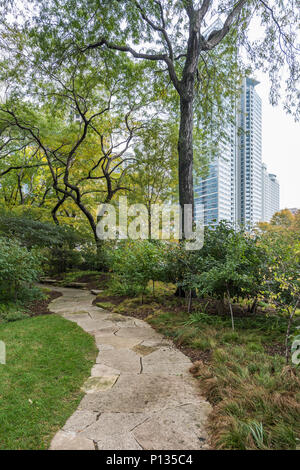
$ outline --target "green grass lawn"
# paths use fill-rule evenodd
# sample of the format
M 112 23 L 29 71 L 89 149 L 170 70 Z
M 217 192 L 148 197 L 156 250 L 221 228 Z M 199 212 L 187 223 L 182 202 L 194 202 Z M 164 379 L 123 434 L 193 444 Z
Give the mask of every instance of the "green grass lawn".
M 6 343 L 7 355 L 5 365 L 0 364 L 0 450 L 9 449 L 13 450 L 26 449 L 47 449 L 53 436 L 64 424 L 68 418 L 76 409 L 83 395 L 80 388 L 85 380 L 90 375 L 90 371 L 95 359 L 97 351 L 93 338 L 75 324 L 56 315 L 47 315 L 0 325 L 0 339 Z

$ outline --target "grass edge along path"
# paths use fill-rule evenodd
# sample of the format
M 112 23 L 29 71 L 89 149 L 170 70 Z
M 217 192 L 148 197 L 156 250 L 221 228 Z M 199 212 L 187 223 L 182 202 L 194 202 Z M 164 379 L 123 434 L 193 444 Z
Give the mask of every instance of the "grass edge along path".
M 80 389 L 85 380 L 89 377 L 91 368 L 94 364 L 97 352 L 93 337 L 88 334 L 75 324 L 57 315 L 46 315 L 0 325 L 0 339 L 6 343 L 6 365 L 0 364 L 0 450 L 36 450 L 47 449 L 53 436 L 65 423 L 68 418 L 76 409 L 84 394 Z

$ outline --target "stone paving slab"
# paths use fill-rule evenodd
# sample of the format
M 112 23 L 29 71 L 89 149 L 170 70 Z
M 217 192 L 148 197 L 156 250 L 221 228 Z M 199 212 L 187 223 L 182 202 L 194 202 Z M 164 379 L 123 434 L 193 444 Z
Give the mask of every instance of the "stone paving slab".
M 73 300 L 71 304 L 71 301 L 68 307 L 68 309 L 66 312 L 65 304 L 60 304 L 54 307 L 51 307 L 51 311 L 58 314 L 67 314 L 65 313 L 72 314 L 77 314 L 75 313 L 81 314 L 86 306 L 86 302 L 78 304 L 77 306 L 76 301 L 74 303 Z
M 178 363 L 175 365 L 169 362 L 170 363 L 143 364 L 143 374 L 162 375 L 171 375 L 180 376 L 184 374 L 189 376 L 190 374 L 189 370 L 191 367 L 191 363 L 189 362 L 182 363 Z
M 82 433 L 83 437 L 91 439 L 97 443 L 98 449 L 109 450 L 141 450 L 142 448 L 138 443 L 131 431 L 144 422 L 149 417 L 142 413 L 102 413 L 98 420 L 90 426 Z M 109 433 L 106 432 L 109 428 Z
M 141 369 L 141 363 L 140 356 L 133 351 L 129 349 L 114 349 L 112 350 L 108 350 L 101 352 L 99 358 L 102 364 L 119 370 L 124 373 L 130 373 L 135 374 L 140 373 Z
M 131 318 L 134 320 L 135 326 L 145 328 L 152 329 L 151 325 L 147 323 L 144 321 L 137 319 L 133 317 L 128 317 Z
M 94 412 L 88 411 L 79 411 L 77 410 L 68 420 L 62 430 L 67 432 L 71 432 L 80 433 L 97 421 L 98 414 Z
M 89 315 L 91 319 L 96 320 L 110 320 L 110 313 L 106 311 L 101 309 L 101 310 L 97 307 L 93 308 L 90 308 L 89 311 Z
M 84 313 L 80 312 L 81 313 L 76 312 L 74 313 L 59 313 L 62 317 L 74 322 L 76 322 L 76 323 L 82 320 L 87 320 L 91 317 L 90 316 L 89 312 Z
M 98 346 L 99 353 L 96 359 L 95 365 L 97 364 L 101 364 L 101 357 L 100 357 L 103 351 L 110 351 L 114 349 L 114 347 L 108 344 L 100 344 L 96 345 Z
M 143 357 L 148 355 L 154 352 L 157 348 L 153 347 L 146 346 L 142 344 L 138 344 L 131 348 L 135 353 L 136 353 Z
M 119 378 L 119 374 L 115 375 L 95 376 L 93 376 L 89 377 L 83 385 L 82 388 L 83 391 L 88 394 L 94 394 L 98 392 L 103 392 L 112 388 L 115 383 L 118 379 Z
M 106 344 L 110 345 L 116 349 L 130 349 L 139 344 L 140 342 L 140 338 L 124 337 L 119 337 L 115 334 L 116 335 L 103 335 L 103 329 L 99 334 L 95 334 L 95 338 L 97 346 L 101 347 L 101 345 L 105 345 Z
M 203 410 L 200 411 L 198 405 L 193 404 L 174 408 L 169 408 L 161 411 L 140 425 L 136 427 L 133 433 L 136 439 L 143 448 L 153 450 L 157 449 L 166 450 L 199 450 L 206 443 L 207 435 L 203 428 L 206 421 L 203 417 Z
M 117 327 L 113 322 L 109 321 L 100 319 L 94 320 L 90 318 L 86 319 L 81 319 L 77 322 L 80 327 L 86 331 L 89 332 L 95 331 L 95 333 L 100 330 L 100 331 L 104 331 L 109 330 L 111 335 L 112 334 L 119 329 Z
M 151 339 L 149 341 L 149 339 L 142 341 L 140 344 L 147 347 L 152 347 L 156 349 L 158 348 L 162 348 L 167 349 L 165 348 L 174 349 L 174 345 L 172 341 L 164 338 L 160 338 L 155 340 Z
M 172 363 L 176 368 L 176 364 L 181 363 L 189 363 L 191 368 L 192 363 L 188 357 L 178 350 L 173 348 L 172 349 L 163 347 L 153 352 L 143 359 L 143 364 L 145 365 L 165 363 Z
M 129 327 L 127 328 L 121 328 L 116 334 L 116 336 L 122 337 L 139 339 L 141 341 L 148 339 L 157 340 L 162 340 L 163 336 L 161 335 L 151 328 L 151 329 L 139 327 Z
M 54 437 L 52 441 L 50 446 L 50 450 L 95 450 L 95 445 L 93 441 L 89 439 L 82 437 L 80 433 L 72 432 L 59 431 Z
M 188 371 L 191 365 L 190 360 L 176 348 L 170 340 L 166 339 L 141 320 L 109 312 L 92 305 L 95 297 L 88 291 L 69 288 L 54 288 L 64 294 L 50 303 L 49 309 L 76 323 L 87 332 L 94 335 L 99 352 L 90 377 L 83 386 L 86 393 L 78 408 L 52 440 L 50 449 L 59 450 L 161 450 L 204 449 L 208 448 L 205 426 L 210 410 L 210 405 L 200 396 L 196 380 L 192 378 Z
M 120 371 L 116 369 L 112 368 L 100 363 L 101 364 L 97 364 L 97 362 L 93 367 L 91 371 L 91 377 L 103 377 L 115 375 L 120 375 Z
M 135 326 L 134 323 L 134 318 L 129 317 L 125 316 L 115 313 L 111 313 L 110 317 L 111 321 L 119 322 L 123 323 L 127 323 L 133 326 Z
M 188 377 L 169 375 L 132 374 L 121 374 L 114 387 L 100 394 L 95 393 L 87 395 L 83 398 L 78 409 L 85 410 L 96 411 L 100 413 L 106 412 L 127 413 L 158 411 L 170 407 L 180 406 L 189 403 L 197 404 L 201 400 L 197 392 L 196 384 Z

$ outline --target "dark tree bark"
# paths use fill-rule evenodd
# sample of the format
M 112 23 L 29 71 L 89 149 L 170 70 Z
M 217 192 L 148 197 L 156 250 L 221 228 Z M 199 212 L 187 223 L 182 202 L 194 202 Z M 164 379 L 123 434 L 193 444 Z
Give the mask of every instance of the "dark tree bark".
M 217 309 L 218 315 L 224 315 L 225 313 L 225 304 L 224 297 L 223 297 L 217 300 Z
M 229 289 L 227 289 L 227 293 L 229 306 L 231 318 L 232 328 L 233 331 L 235 331 L 234 319 L 232 306 L 230 293 Z
M 180 107 L 181 109 L 181 115 L 178 144 L 178 150 L 179 162 L 178 166 L 179 182 L 179 199 L 182 210 L 182 222 L 183 238 L 184 236 L 184 205 L 190 204 L 194 207 L 193 171 L 193 99 L 187 100 L 181 99 Z
M 256 297 L 253 302 L 250 309 L 250 313 L 254 313 L 255 315 L 257 308 L 258 298 Z
M 17 175 L 18 190 L 20 197 L 20 204 L 23 205 L 24 205 L 24 197 L 22 189 L 22 171 L 21 173 Z

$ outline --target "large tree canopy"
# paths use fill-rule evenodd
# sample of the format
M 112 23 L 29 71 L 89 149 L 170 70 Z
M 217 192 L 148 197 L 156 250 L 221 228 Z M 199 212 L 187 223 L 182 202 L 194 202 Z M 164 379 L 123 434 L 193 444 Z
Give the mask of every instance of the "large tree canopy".
M 97 243 L 96 224 L 96 207 L 101 202 L 110 202 L 119 191 L 125 190 L 124 181 L 127 171 L 134 162 L 131 145 L 139 140 L 139 133 L 147 121 L 147 112 L 141 110 L 148 104 L 142 89 L 136 95 L 127 93 L 127 89 L 119 76 L 116 80 L 110 73 L 106 63 L 98 61 L 97 74 L 87 59 L 83 57 L 74 63 L 51 73 L 51 77 L 45 76 L 38 95 L 42 100 L 39 105 L 34 99 L 26 100 L 13 93 L 0 108 L 0 175 L 3 177 L 17 171 L 17 188 L 7 192 L 5 183 L 11 185 L 6 176 L 1 187 L 6 204 L 12 204 L 19 195 L 21 205 L 34 196 L 42 206 L 51 193 L 56 195 L 56 201 L 52 207 L 53 220 L 58 223 L 57 213 L 68 199 L 82 212 L 89 222 Z M 42 198 L 36 194 L 38 186 L 42 187 Z M 134 66 L 131 70 L 134 77 Z
M 164 99 L 164 103 L 178 115 L 179 126 L 178 145 L 179 195 L 180 205 L 193 204 L 194 127 L 201 133 L 214 135 L 214 120 L 220 121 L 220 115 L 229 99 L 233 100 L 239 86 L 239 73 L 243 71 L 243 63 L 268 72 L 271 80 L 271 95 L 273 103 L 278 101 L 281 77 L 286 75 L 285 107 L 299 119 L 299 102 L 297 92 L 297 81 L 299 77 L 298 50 L 296 33 L 299 22 L 299 6 L 296 1 L 270 0 L 218 0 L 146 0 L 142 2 L 135 0 L 48 0 L 28 0 L 23 5 L 11 0 L 2 23 L 1 46 L 4 58 L 1 65 L 1 76 L 9 86 L 18 84 L 18 93 L 36 94 L 55 71 L 84 56 L 89 59 L 90 64 L 97 70 L 99 59 L 108 61 L 111 74 L 116 79 L 128 59 L 141 64 L 143 70 L 147 69 L 147 91 L 152 91 Z M 128 67 L 126 81 L 129 94 L 135 96 L 139 93 L 136 80 L 130 82 L 132 70 Z M 256 27 L 256 34 L 251 34 L 251 23 Z M 141 81 L 146 78 L 143 72 Z

